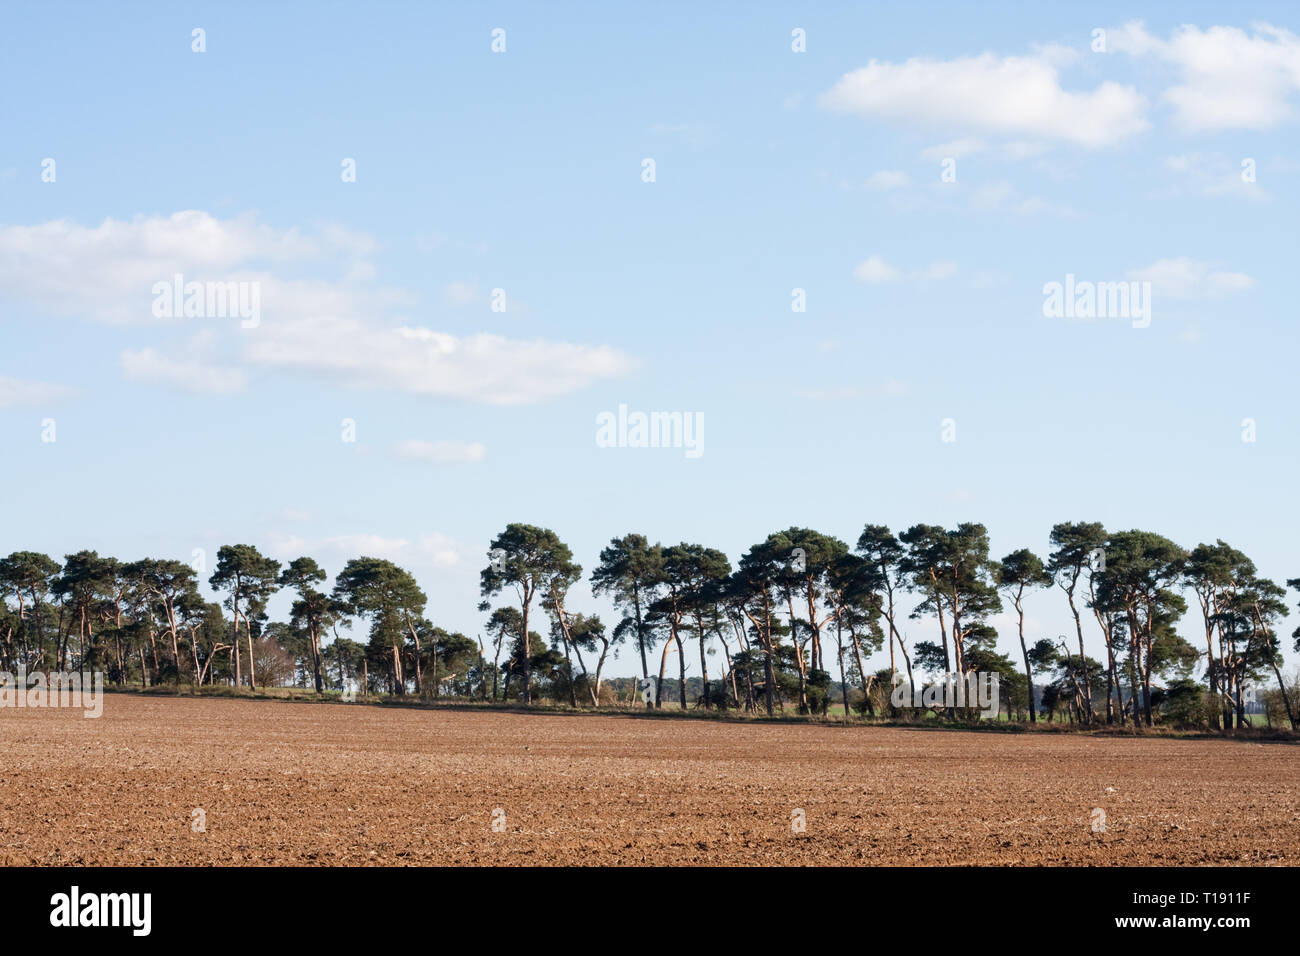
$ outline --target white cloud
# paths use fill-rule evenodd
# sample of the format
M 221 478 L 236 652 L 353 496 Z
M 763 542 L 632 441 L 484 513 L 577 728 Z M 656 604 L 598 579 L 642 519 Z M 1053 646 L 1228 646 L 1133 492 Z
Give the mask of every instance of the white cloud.
M 922 150 L 920 158 L 933 162 L 941 162 L 947 158 L 959 159 L 965 156 L 979 153 L 985 151 L 988 147 L 984 141 L 977 139 L 966 138 L 940 144 Z
M 453 306 L 462 306 L 479 301 L 480 295 L 476 282 L 469 282 L 457 281 L 449 284 L 444 291 L 447 303 Z
M 1003 181 L 983 184 L 975 189 L 971 195 L 970 202 L 973 209 L 980 211 L 1009 211 L 1018 215 L 1030 216 L 1044 214 L 1071 217 L 1074 213 L 1071 207 L 1060 205 L 1040 197 L 1022 197 L 1010 183 Z
M 966 156 L 993 151 L 1002 158 L 1009 161 L 1019 161 L 1036 157 L 1044 153 L 1048 147 L 1043 142 L 1027 140 L 1010 140 L 991 147 L 984 140 L 967 138 L 936 145 L 922 150 L 920 154 L 921 158 L 927 161 L 940 163 L 949 158 L 956 160 Z
M 22 380 L 0 375 L 0 408 L 24 405 L 36 405 L 54 402 L 69 398 L 77 394 L 75 390 L 61 385 L 35 381 Z
M 888 264 L 877 255 L 873 255 L 854 268 L 854 276 L 858 281 L 872 283 L 893 281 L 902 277 L 903 273 L 900 269 Z M 935 261 L 924 267 L 911 270 L 907 274 L 908 279 L 920 281 L 932 281 L 950 278 L 958 272 L 958 265 L 953 261 Z
M 370 533 L 352 533 L 312 538 L 292 534 L 274 533 L 268 536 L 267 550 L 269 555 L 283 561 L 305 554 L 312 554 L 329 566 L 340 568 L 351 558 L 366 556 L 389 560 L 413 571 L 428 565 L 441 568 L 457 566 L 478 555 L 445 534 L 434 532 L 417 538 L 391 537 Z
M 1168 191 L 1174 195 L 1181 195 L 1184 191 L 1206 197 L 1231 196 L 1260 201 L 1270 199 L 1270 195 L 1256 182 L 1243 181 L 1241 162 L 1221 155 L 1205 155 L 1192 153 L 1167 157 L 1165 166 L 1178 177 L 1178 182 Z
M 335 283 L 275 278 L 267 267 L 327 263 L 341 275 L 367 273 L 366 258 L 376 250 L 374 239 L 336 226 L 324 225 L 312 236 L 295 229 L 274 229 L 247 215 L 221 221 L 203 211 L 187 210 L 165 217 L 138 216 L 129 221 L 108 219 L 91 228 L 63 219 L 30 226 L 0 226 L 0 295 L 53 314 L 117 323 L 160 321 L 152 315 L 153 285 L 181 273 L 187 281 L 261 281 L 264 308 L 291 312 L 347 308 L 350 312 L 373 307 L 362 301 L 358 290 Z
M 375 241 L 337 226 L 319 226 L 310 234 L 265 226 L 250 215 L 222 220 L 200 211 L 183 211 L 168 217 L 137 217 L 129 222 L 109 219 L 95 228 L 61 220 L 34 226 L 0 226 L 0 297 L 26 302 L 45 312 L 107 322 L 202 323 L 206 329 L 185 348 L 171 353 L 157 346 L 126 349 L 120 363 L 128 378 L 210 393 L 228 393 L 245 388 L 247 365 L 304 371 L 344 384 L 506 405 L 527 403 L 567 394 L 602 378 L 621 376 L 636 365 L 626 354 L 609 346 L 512 339 L 490 334 L 448 335 L 397 317 L 412 312 L 417 302 L 406 290 L 377 287 L 368 280 L 376 273 L 368 258 L 377 248 Z M 253 282 L 260 293 L 260 324 L 243 330 L 240 319 L 158 319 L 153 316 L 154 286 L 180 273 L 186 282 Z M 455 282 L 446 292 L 454 302 L 472 301 L 479 295 L 476 285 Z M 324 270 L 328 277 L 283 274 L 288 268 Z M 214 334 L 227 335 L 224 359 L 217 361 Z M 524 307 L 515 300 L 512 314 Z
M 936 261 L 923 268 L 910 273 L 910 278 L 926 281 L 940 280 L 949 278 L 957 273 L 958 267 L 955 262 L 947 261 Z
M 636 366 L 632 359 L 615 348 L 531 340 L 514 340 L 490 333 L 461 337 L 421 327 L 384 327 L 354 319 L 316 318 L 277 324 L 264 323 L 256 335 L 245 336 L 245 358 L 252 364 L 313 374 L 341 384 L 461 399 L 495 405 L 523 404 L 568 394 L 601 379 L 619 377 Z
M 1074 215 L 1074 211 L 1071 207 L 1054 203 L 1041 197 L 1027 197 L 1016 201 L 1011 208 L 1016 214 L 1025 216 L 1044 215 L 1051 215 L 1069 217 Z
M 911 181 L 904 171 L 890 170 L 880 170 L 867 179 L 867 186 L 872 189 L 883 190 L 890 190 L 907 185 Z
M 1004 158 L 1015 161 L 1033 158 L 1042 155 L 1046 150 L 1046 146 L 1040 142 L 1016 140 L 1005 143 L 1000 146 L 1000 152 Z
M 182 349 L 170 353 L 151 347 L 124 350 L 119 359 L 125 377 L 133 381 L 170 386 L 201 394 L 228 394 L 242 391 L 248 382 L 242 369 L 215 361 L 212 356 L 214 337 L 210 331 L 195 335 Z
M 873 255 L 854 268 L 854 277 L 859 281 L 873 283 L 891 281 L 899 278 L 900 274 L 899 270 L 887 264 L 878 255 Z
M 480 443 L 469 443 L 457 441 L 428 441 L 416 439 L 409 439 L 397 443 L 394 448 L 394 453 L 400 460 L 441 464 L 452 463 L 479 462 L 486 458 L 486 446 Z
M 1077 64 L 1083 57 L 1078 48 L 1053 42 L 1046 43 L 1034 43 L 1030 45 L 1031 50 L 1035 56 L 1044 61 L 1058 67 L 1064 67 Z
M 890 121 L 962 128 L 994 134 L 1063 141 L 1090 148 L 1114 145 L 1147 128 L 1144 99 L 1132 88 L 1108 81 L 1087 92 L 1070 92 L 1061 87 L 1057 66 L 1061 58 L 1045 50 L 1028 56 L 999 57 L 991 53 L 948 60 L 914 58 L 898 64 L 873 60 L 865 67 L 846 74 L 819 99 L 822 107 Z
M 1265 23 L 1254 24 L 1251 35 L 1236 27 L 1212 26 L 1204 30 L 1194 25 L 1179 26 L 1166 41 L 1150 34 L 1140 20 L 1107 31 L 1107 48 L 1137 56 L 1154 56 L 1176 68 L 1181 81 L 1165 91 L 1162 98 L 1172 107 L 1176 124 L 1191 133 L 1233 129 L 1269 130 L 1295 117 L 1293 101 L 1300 88 L 1300 36 Z
M 1131 270 L 1126 274 L 1129 279 L 1150 281 L 1154 293 L 1173 298 L 1198 298 L 1215 297 L 1248 290 L 1256 284 L 1256 279 L 1243 273 L 1223 271 L 1215 268 L 1213 264 L 1184 257 L 1161 259 L 1145 268 Z
M 989 210 L 1000 206 L 1013 196 L 1014 190 L 1010 184 L 1005 182 L 997 182 L 995 183 L 985 183 L 978 186 L 972 195 L 971 202 L 976 209 Z

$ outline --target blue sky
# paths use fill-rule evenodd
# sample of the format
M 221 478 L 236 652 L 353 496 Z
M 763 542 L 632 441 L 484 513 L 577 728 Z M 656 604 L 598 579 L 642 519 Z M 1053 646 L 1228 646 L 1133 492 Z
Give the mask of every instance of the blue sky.
M 484 5 L 465 10 L 383 4 L 11 5 L 0 38 L 0 411 L 6 515 L 0 548 L 179 557 L 247 541 L 285 560 L 310 552 L 333 572 L 361 552 L 391 557 L 418 575 L 437 624 L 477 634 L 477 575 L 491 537 L 512 520 L 552 526 L 589 571 L 608 538 L 635 530 L 666 543 L 697 541 L 737 557 L 769 532 L 800 524 L 854 541 L 864 524 L 985 522 L 997 557 L 1025 545 L 1045 555 L 1053 522 L 1080 519 L 1160 531 L 1187 547 L 1221 536 L 1279 581 L 1300 575 L 1294 495 L 1298 425 L 1294 347 L 1300 44 L 1289 5 L 740 5 L 722 6 Z M 261 324 L 247 330 L 231 318 L 155 319 L 152 286 L 180 271 L 187 280 L 258 282 Z M 1150 281 L 1152 322 L 1045 318 L 1043 286 L 1070 274 L 1087 281 Z M 596 446 L 595 416 L 619 408 L 701 414 L 705 452 Z M 1053 592 L 1030 598 L 1031 637 L 1069 632 L 1064 599 Z M 614 615 L 579 590 L 572 607 Z M 493 28 L 505 29 L 506 52 L 491 52 Z M 806 290 L 807 311 L 791 311 L 794 288 Z M 505 289 L 506 312 L 491 310 L 492 289 Z M 806 31 L 806 53 L 791 50 L 793 29 Z M 193 28 L 205 30 L 206 52 L 192 52 Z M 1008 615 L 998 620 L 1008 650 L 1015 633 Z M 343 419 L 356 422 L 356 442 L 341 441 Z M 631 673 L 635 655 L 624 652 L 613 673 Z

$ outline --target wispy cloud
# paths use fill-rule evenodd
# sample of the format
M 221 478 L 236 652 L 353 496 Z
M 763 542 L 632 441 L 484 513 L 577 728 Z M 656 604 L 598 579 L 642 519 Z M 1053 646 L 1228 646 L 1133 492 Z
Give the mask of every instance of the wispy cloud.
M 879 255 L 873 255 L 857 265 L 854 270 L 854 278 L 861 282 L 874 283 L 892 281 L 900 277 L 901 273 L 895 267 L 888 265 Z
M 878 255 L 873 255 L 855 267 L 853 275 L 858 281 L 868 283 L 878 283 L 894 281 L 904 277 L 905 273 L 900 269 L 887 263 Z M 920 281 L 932 281 L 950 278 L 958 272 L 958 264 L 950 261 L 935 261 L 926 266 L 914 269 L 905 274 L 908 279 Z
M 1264 202 L 1272 197 L 1255 181 L 1248 181 L 1243 175 L 1243 161 L 1216 154 L 1210 155 L 1192 153 L 1167 157 L 1165 167 L 1175 175 L 1176 179 L 1167 192 L 1172 195 L 1181 195 L 1185 193 L 1207 197 L 1229 196 Z M 1246 160 L 1252 165 L 1255 160 Z
M 922 159 L 932 162 L 941 162 L 946 159 L 958 159 L 971 155 L 983 152 L 988 148 L 986 143 L 982 140 L 970 138 L 965 138 L 939 144 L 922 150 L 920 155 Z
M 294 534 L 275 533 L 268 535 L 268 553 L 279 560 L 290 560 L 303 554 L 318 556 L 327 566 L 340 567 L 352 558 L 367 556 L 386 559 L 414 569 L 424 566 L 448 568 L 464 564 L 469 559 L 478 557 L 477 550 L 467 548 L 448 535 L 438 532 L 426 534 L 413 538 L 388 536 L 363 532 L 314 537 L 307 537 Z
M 439 464 L 479 462 L 485 459 L 487 450 L 484 444 L 455 441 L 430 441 L 415 439 L 407 439 L 394 445 L 394 453 L 398 460 Z
M 1130 279 L 1150 281 L 1154 292 L 1168 297 L 1185 299 L 1217 297 L 1248 290 L 1256 284 L 1256 280 L 1247 274 L 1219 269 L 1212 263 L 1194 260 L 1186 257 L 1160 259 L 1146 267 L 1129 271 L 1126 276 Z
M 456 281 L 451 283 L 445 288 L 444 293 L 447 303 L 455 307 L 471 304 L 478 302 L 482 299 L 477 282 Z
M 329 224 L 309 234 L 295 228 L 273 229 L 250 214 L 223 220 L 201 211 L 185 210 L 166 217 L 141 215 L 129 220 L 107 219 L 92 228 L 64 219 L 31 226 L 0 226 L 0 296 L 29 304 L 46 313 L 113 323 L 159 323 L 152 310 L 155 284 L 182 274 L 187 282 L 259 281 L 265 310 L 291 314 L 329 312 L 357 314 L 376 308 L 375 289 L 348 282 L 342 277 L 367 272 L 363 267 L 378 246 L 371 237 Z M 277 275 L 272 269 L 323 268 L 340 278 L 322 282 L 318 277 Z
M 30 405 L 40 405 L 64 400 L 77 394 L 75 389 L 56 384 L 36 381 L 23 380 L 0 375 L 0 408 Z
M 970 204 L 972 209 L 983 212 L 1008 212 L 1020 216 L 1051 215 L 1067 217 L 1074 215 L 1073 209 L 1068 206 L 1056 203 L 1040 197 L 1022 195 L 1011 183 L 1004 181 L 985 182 L 974 189 L 970 196 Z
M 417 299 L 403 289 L 374 286 L 369 258 L 378 247 L 370 237 L 327 224 L 309 232 L 271 228 L 249 215 L 224 220 L 199 211 L 183 211 L 168 217 L 139 217 L 86 227 L 62 219 L 37 226 L 0 226 L 0 296 L 29 303 L 48 313 L 116 323 L 213 323 L 183 347 L 134 346 L 121 353 L 120 364 L 128 379 L 220 395 L 247 387 L 250 367 L 303 372 L 340 384 L 506 405 L 529 403 L 567 394 L 601 379 L 621 376 L 637 365 L 629 356 L 610 346 L 513 339 L 486 333 L 456 336 L 397 317 L 414 311 Z M 180 273 L 187 282 L 253 282 L 260 291 L 260 325 L 242 330 L 239 322 L 217 319 L 160 319 L 153 317 L 154 285 L 171 280 Z M 445 290 L 451 305 L 479 301 L 477 283 L 455 282 Z M 335 278 L 288 276 L 279 271 L 290 267 L 331 271 Z
M 895 170 L 880 170 L 868 178 L 867 183 L 868 188 L 887 191 L 899 188 L 909 184 L 910 179 L 906 172 Z
M 571 393 L 598 380 L 622 376 L 636 366 L 631 358 L 615 348 L 531 340 L 515 340 L 491 333 L 460 337 L 421 326 L 384 327 L 356 319 L 318 318 L 279 324 L 264 323 L 258 335 L 246 338 L 245 359 L 253 365 L 311 375 L 337 384 L 459 399 L 493 405 L 526 404 Z
M 950 278 L 957 274 L 958 268 L 956 262 L 946 261 L 936 261 L 923 268 L 914 270 L 909 274 L 910 278 L 926 281 L 940 280 Z
M 169 386 L 198 394 L 228 394 L 243 391 L 247 384 L 247 377 L 242 369 L 222 362 L 214 356 L 214 334 L 209 331 L 194 336 L 181 349 L 166 351 L 151 347 L 123 350 L 119 360 L 125 377 L 132 381 Z

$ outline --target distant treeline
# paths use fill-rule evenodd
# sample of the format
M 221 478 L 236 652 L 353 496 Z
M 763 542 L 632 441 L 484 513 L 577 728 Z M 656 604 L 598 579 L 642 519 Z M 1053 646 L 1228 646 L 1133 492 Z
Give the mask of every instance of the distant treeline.
M 844 715 L 899 717 L 889 697 L 895 682 L 923 684 L 927 675 L 996 672 L 1007 717 L 1036 721 L 1041 713 L 1082 725 L 1179 723 L 1226 729 L 1249 724 L 1250 689 L 1270 681 L 1264 713 L 1296 728 L 1295 683 L 1284 680 L 1279 626 L 1286 614 L 1286 588 L 1259 576 L 1250 558 L 1221 541 L 1186 550 L 1155 532 L 1108 532 L 1099 523 L 1061 523 L 1052 528 L 1046 558 L 1022 548 L 994 561 L 983 524 L 965 523 L 953 529 L 918 524 L 897 535 L 884 526 L 867 525 L 853 547 L 832 536 L 796 527 L 770 535 L 733 564 L 723 552 L 697 544 L 662 546 L 637 533 L 611 539 L 589 576 L 593 593 L 608 596 L 621 616 L 612 627 L 567 603 L 584 570 L 552 530 L 512 523 L 492 541 L 480 578 L 484 629 L 474 638 L 436 626 L 427 614 L 427 598 L 408 571 L 387 560 L 363 556 L 347 562 L 327 592 L 325 571 L 306 555 L 284 565 L 246 544 L 221 546 L 207 583 L 223 597 L 215 604 L 199 594 L 200 570 L 182 561 L 150 558 L 128 562 L 82 550 L 59 561 L 27 550 L 0 559 L 0 669 L 101 669 L 115 684 L 290 685 L 373 694 L 558 702 L 594 708 L 622 704 L 825 714 L 834 701 Z M 1032 590 L 1056 588 L 1070 612 L 1074 634 L 1055 639 L 1026 637 L 1023 600 Z M 641 680 L 604 677 L 611 653 L 621 647 L 637 655 Z M 989 621 L 1007 602 L 1017 615 L 1011 657 L 997 649 L 999 635 Z M 287 621 L 269 620 L 267 602 L 282 588 L 294 596 Z M 1190 605 L 1195 603 L 1198 639 L 1190 643 L 1175 631 Z M 934 640 L 910 640 L 902 630 L 907 620 L 924 621 Z M 1085 631 L 1101 637 L 1104 660 L 1085 655 Z M 887 646 L 890 666 L 872 671 L 865 662 Z

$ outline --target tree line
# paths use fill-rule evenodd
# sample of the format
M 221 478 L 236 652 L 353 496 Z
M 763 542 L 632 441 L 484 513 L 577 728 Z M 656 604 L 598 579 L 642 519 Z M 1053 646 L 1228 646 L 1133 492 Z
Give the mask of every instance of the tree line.
M 437 628 L 427 615 L 428 600 L 410 572 L 387 560 L 365 556 L 348 561 L 327 592 L 325 570 L 307 555 L 283 565 L 247 543 L 222 546 L 207 584 L 221 597 L 214 603 L 200 595 L 200 571 L 181 560 L 152 559 L 124 562 L 86 550 L 65 556 L 63 564 L 44 554 L 21 550 L 0 560 L 0 670 L 99 669 L 115 684 L 284 685 L 378 693 L 530 703 L 545 698 L 598 709 L 618 699 L 604 673 L 612 655 L 625 646 L 636 653 L 648 705 L 662 707 L 670 659 L 675 656 L 677 706 L 755 712 L 826 713 L 835 695 L 845 715 L 898 716 L 888 697 L 895 683 L 921 684 L 924 674 L 998 673 L 1008 716 L 1062 718 L 1074 723 L 1152 726 L 1161 718 L 1226 730 L 1249 725 L 1247 690 L 1270 680 L 1290 727 L 1295 730 L 1294 689 L 1283 677 L 1279 626 L 1286 614 L 1285 587 L 1260 576 L 1249 557 L 1220 540 L 1188 551 L 1161 535 L 1141 530 L 1110 532 L 1094 521 L 1055 524 L 1045 558 L 1023 547 L 995 561 L 982 524 L 915 525 L 897 534 L 880 525 L 866 525 L 854 546 L 812 529 L 791 528 L 769 535 L 733 563 L 719 550 L 690 542 L 664 546 L 636 533 L 614 538 L 601 552 L 589 579 L 593 594 L 608 596 L 620 617 L 612 627 L 569 604 L 569 594 L 584 574 L 568 546 L 550 529 L 511 523 L 492 541 L 480 581 L 485 639 Z M 1069 611 L 1075 633 L 1053 639 L 1026 635 L 1024 601 L 1029 592 L 1055 588 Z M 1001 652 L 991 618 L 1009 606 L 1017 623 L 1010 656 Z M 287 621 L 269 620 L 269 599 L 283 588 L 293 596 Z M 1195 644 L 1175 630 L 1189 609 L 1189 596 L 1197 608 Z M 1085 632 L 1100 637 L 1104 660 L 1085 654 Z M 909 639 L 906 622 L 923 621 L 928 639 Z M 887 646 L 889 667 L 871 670 L 866 662 Z

